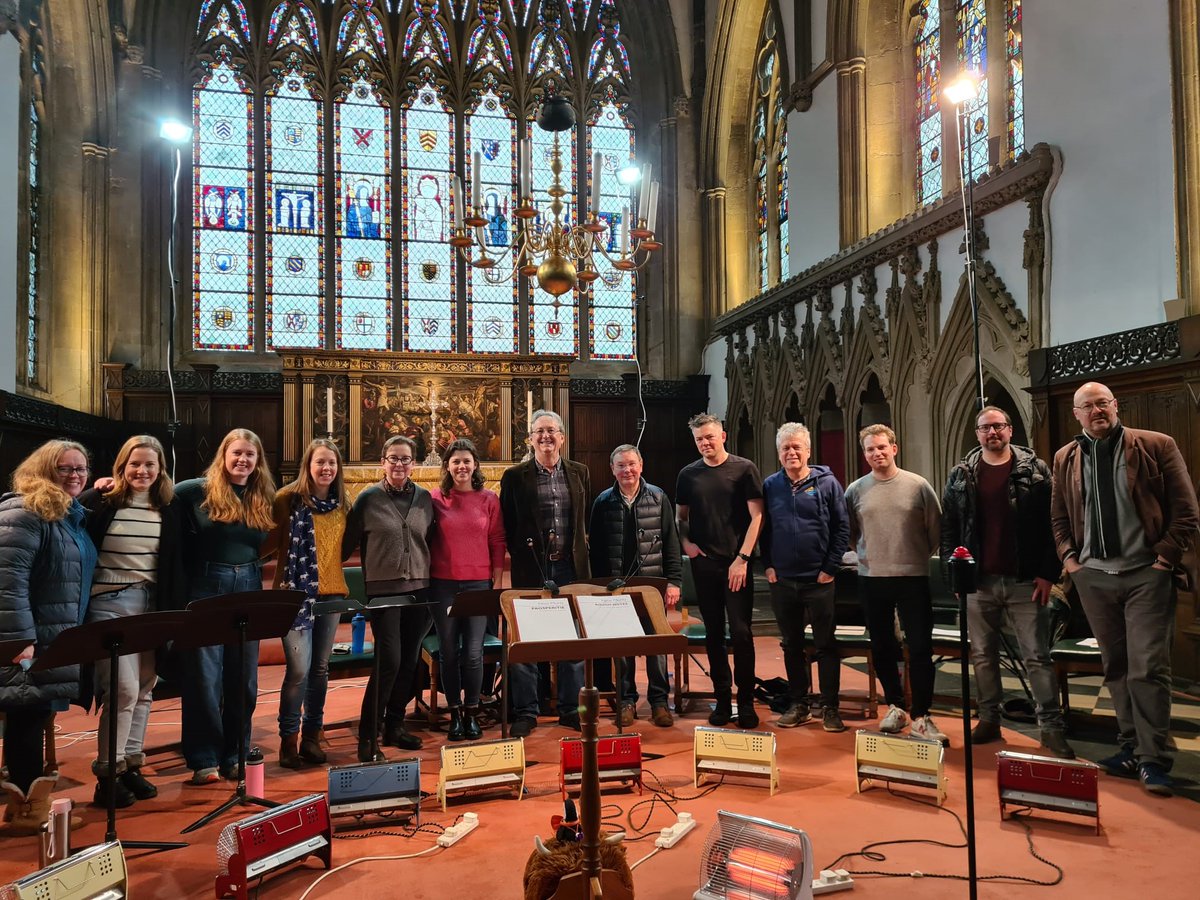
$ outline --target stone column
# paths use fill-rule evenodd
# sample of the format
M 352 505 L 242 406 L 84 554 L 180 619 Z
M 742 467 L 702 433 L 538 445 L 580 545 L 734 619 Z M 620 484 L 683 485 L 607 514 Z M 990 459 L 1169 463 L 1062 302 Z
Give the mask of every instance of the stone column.
M 82 243 L 80 254 L 80 308 L 83 337 L 80 364 L 80 399 L 86 412 L 100 415 L 104 405 L 103 382 L 99 376 L 99 364 L 106 361 L 108 338 L 106 325 L 109 231 L 108 213 L 110 149 L 85 141 L 82 145 L 82 207 L 81 211 Z
M 725 259 L 727 251 L 726 240 L 726 214 L 725 205 L 727 189 L 721 186 L 707 189 L 703 192 L 703 214 L 704 230 L 703 265 L 705 270 L 704 287 L 703 331 L 707 335 L 716 318 L 725 311 L 728 291 L 726 282 Z
M 865 59 L 856 57 L 839 62 L 837 66 L 840 218 L 840 245 L 846 248 L 867 234 L 867 184 Z
M 651 304 L 647 303 L 645 314 L 646 324 L 647 340 L 643 345 L 649 351 L 651 338 L 661 338 L 661 354 L 647 353 L 643 358 L 651 370 L 650 375 L 668 379 L 678 378 L 680 365 L 680 336 L 679 279 L 678 274 L 680 243 L 678 224 L 678 204 L 680 169 L 678 158 L 677 116 L 672 115 L 660 121 L 662 171 L 656 239 L 664 242 L 664 248 L 659 252 L 663 286 L 660 305 L 651 324 Z
M 1171 58 L 1175 155 L 1177 274 L 1179 296 L 1183 302 L 1178 312 L 1180 316 L 1200 313 L 1200 259 L 1195 258 L 1200 252 L 1200 0 L 1170 0 L 1172 53 Z

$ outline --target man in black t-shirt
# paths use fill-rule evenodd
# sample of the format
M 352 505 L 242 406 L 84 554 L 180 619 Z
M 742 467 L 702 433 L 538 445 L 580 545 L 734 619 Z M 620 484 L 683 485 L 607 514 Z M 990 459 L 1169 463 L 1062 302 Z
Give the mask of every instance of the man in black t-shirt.
M 718 418 L 707 413 L 694 416 L 688 424 L 702 458 L 681 470 L 677 482 L 677 518 L 683 551 L 690 559 L 700 611 L 706 630 L 706 648 L 716 701 L 708 722 L 721 727 L 732 719 L 732 687 L 736 679 L 738 704 L 738 725 L 742 728 L 755 728 L 760 723 L 753 707 L 755 653 L 752 634 L 753 586 L 748 564 L 759 534 L 764 508 L 761 476 L 752 461 L 728 453 L 725 448 L 726 435 Z M 735 667 L 731 674 L 724 638 L 727 617 Z
M 978 445 L 950 473 L 942 503 L 940 554 L 944 564 L 957 546 L 965 546 L 978 562 L 978 592 L 969 597 L 967 617 L 980 720 L 971 733 L 974 744 L 1000 740 L 1001 701 L 1000 642 L 1006 614 L 1011 620 L 1036 704 L 1043 751 L 1068 759 L 1075 755 L 1065 738 L 1056 677 L 1050 657 L 1050 589 L 1061 573 L 1050 524 L 1051 470 L 1031 449 L 1011 444 L 1012 426 L 1007 412 L 994 406 L 986 406 L 975 416 Z

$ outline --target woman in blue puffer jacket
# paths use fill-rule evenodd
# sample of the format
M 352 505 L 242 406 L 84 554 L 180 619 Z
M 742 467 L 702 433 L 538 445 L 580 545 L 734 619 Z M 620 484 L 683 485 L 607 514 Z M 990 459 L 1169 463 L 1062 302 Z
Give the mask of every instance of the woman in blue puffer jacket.
M 79 695 L 79 671 L 77 665 L 32 672 L 28 667 L 59 633 L 83 621 L 97 554 L 84 526 L 84 509 L 76 499 L 85 487 L 89 473 L 87 451 L 80 443 L 56 439 L 41 446 L 19 465 L 12 478 L 13 492 L 0 496 L 0 642 L 26 641 L 25 647 L 0 660 L 0 709 L 6 713 L 4 744 L 10 778 L 2 786 L 9 800 L 5 814 L 8 834 L 35 834 L 48 817 L 51 791 L 58 777 L 44 777 L 43 729 L 51 713 Z

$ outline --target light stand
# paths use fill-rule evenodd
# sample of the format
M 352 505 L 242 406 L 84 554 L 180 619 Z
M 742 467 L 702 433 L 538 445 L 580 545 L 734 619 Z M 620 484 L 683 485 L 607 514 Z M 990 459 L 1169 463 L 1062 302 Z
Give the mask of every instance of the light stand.
M 972 173 L 973 165 L 968 123 L 971 101 L 978 97 L 979 77 L 967 71 L 945 89 L 945 95 L 955 106 L 955 114 L 960 174 L 960 192 L 963 206 L 965 266 L 973 333 L 973 346 L 976 384 L 976 411 L 981 410 L 986 404 L 980 341 L 980 313 L 976 277 L 977 278 Z
M 176 434 L 181 424 L 178 413 L 174 376 L 176 319 L 177 301 L 177 277 L 175 273 L 175 240 L 177 228 L 179 188 L 178 184 L 181 167 L 181 144 L 191 141 L 193 129 L 176 120 L 166 119 L 160 125 L 160 137 L 174 145 L 174 169 L 172 181 L 172 211 L 167 253 L 170 299 L 168 310 L 167 356 L 166 367 L 170 404 L 170 418 L 167 424 L 171 456 L 171 477 L 176 477 Z

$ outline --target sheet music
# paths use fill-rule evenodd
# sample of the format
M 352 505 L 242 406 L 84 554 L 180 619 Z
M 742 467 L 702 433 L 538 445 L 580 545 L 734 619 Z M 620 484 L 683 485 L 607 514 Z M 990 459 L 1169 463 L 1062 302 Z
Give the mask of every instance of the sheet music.
M 579 638 L 568 598 L 548 598 L 514 599 L 513 607 L 518 633 L 522 642 L 568 640 Z
M 619 638 L 644 636 L 645 632 L 639 619 L 631 597 L 627 595 L 580 596 L 576 598 L 583 630 L 587 638 Z

